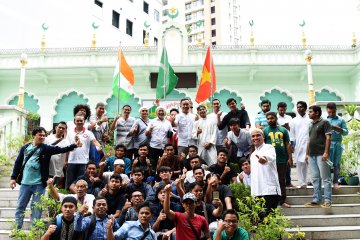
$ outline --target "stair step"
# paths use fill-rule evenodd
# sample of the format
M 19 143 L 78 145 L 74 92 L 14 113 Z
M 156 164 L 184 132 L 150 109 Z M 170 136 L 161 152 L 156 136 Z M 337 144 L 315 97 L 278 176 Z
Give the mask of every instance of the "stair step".
M 11 231 L 12 230 L 0 230 L 0 240 L 14 240 L 14 238 L 10 238 L 9 235 Z M 27 230 L 24 231 L 28 232 Z
M 15 220 L 13 217 L 12 219 L 8 218 L 0 218 L 0 229 L 3 230 L 11 230 L 15 228 Z M 22 229 L 25 230 L 29 230 L 30 228 L 30 220 L 29 218 L 25 218 L 24 220 Z
M 356 226 L 352 225 L 350 226 L 339 226 L 317 227 L 302 227 L 301 226 L 300 231 L 305 232 L 306 236 L 306 239 L 360 239 L 360 226 Z M 287 230 L 290 232 L 296 232 L 300 229 L 294 228 L 290 229 Z
M 15 212 L 16 208 L 14 207 L 5 207 L 0 208 L 0 218 L 14 218 L 15 214 Z M 27 208 L 25 212 L 25 218 L 29 217 L 30 215 L 30 208 Z
M 287 216 L 287 218 L 291 220 L 291 223 L 295 225 L 293 226 L 310 227 L 318 227 L 339 226 L 348 226 L 355 225 L 360 226 L 360 214 L 339 214 L 337 215 L 311 215 L 291 216 Z
M 332 203 L 335 204 L 343 204 L 360 203 L 360 195 L 356 194 L 341 194 L 337 195 L 332 195 Z M 299 205 L 307 203 L 312 201 L 312 196 L 287 196 L 286 202 L 291 205 Z M 0 198 L 0 202 L 1 204 L 1 200 Z
M 0 208 L 5 207 L 16 207 L 17 205 L 17 198 L 10 198 L 0 197 Z
M 360 204 L 333 204 L 331 208 L 327 209 L 320 207 L 307 207 L 303 205 L 292 205 L 291 208 L 283 208 L 285 216 L 303 215 L 305 214 L 308 215 L 327 215 L 342 214 L 346 214 L 359 213 L 360 211 Z
M 307 189 L 293 188 L 286 188 L 286 192 L 287 196 L 293 196 L 310 195 L 310 197 L 313 193 L 313 188 L 312 186 L 308 186 Z M 360 186 L 341 186 L 340 189 L 336 190 L 333 190 L 332 193 L 333 195 L 342 194 L 358 194 L 356 193 L 360 192 Z
M 15 189 L 7 188 L 0 188 L 0 196 L 9 198 L 13 199 L 13 198 L 17 199 L 19 194 L 19 188 L 18 185 Z

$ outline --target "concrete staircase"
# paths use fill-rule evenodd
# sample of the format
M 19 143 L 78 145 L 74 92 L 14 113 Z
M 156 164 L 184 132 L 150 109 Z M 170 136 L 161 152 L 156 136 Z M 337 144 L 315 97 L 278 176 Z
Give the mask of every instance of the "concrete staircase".
M 285 215 L 289 218 L 294 225 L 300 227 L 300 231 L 305 232 L 306 236 L 306 239 L 360 239 L 360 195 L 356 193 L 360 192 L 360 186 L 341 186 L 340 190 L 333 190 L 332 201 L 332 208 L 328 209 L 324 209 L 320 207 L 305 207 L 304 204 L 312 200 L 313 187 L 308 187 L 307 189 L 291 188 L 287 188 L 287 202 L 293 207 L 285 209 L 284 210 Z M 288 229 L 290 232 L 299 230 L 294 228 L 295 229 Z M 296 172 L 294 168 L 292 172 Z

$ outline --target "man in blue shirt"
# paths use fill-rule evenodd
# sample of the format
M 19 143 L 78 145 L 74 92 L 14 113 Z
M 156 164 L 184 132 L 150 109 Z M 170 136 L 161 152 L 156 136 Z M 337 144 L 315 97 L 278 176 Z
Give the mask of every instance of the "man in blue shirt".
M 330 160 L 332 161 L 334 168 L 334 177 L 333 179 L 334 189 L 339 189 L 340 186 L 339 186 L 338 182 L 340 170 L 340 162 L 343 150 L 342 143 L 342 136 L 344 136 L 348 135 L 348 128 L 347 128 L 345 120 L 341 117 L 336 115 L 336 104 L 332 102 L 331 102 L 326 105 L 328 115 L 327 119 L 330 123 L 332 127 L 331 141 L 330 148 Z
M 85 203 L 81 206 L 78 212 L 75 216 L 75 223 L 74 230 L 76 231 L 85 232 L 85 239 L 90 240 L 107 240 L 107 222 L 115 217 L 111 216 L 110 218 L 107 214 L 108 206 L 106 199 L 103 197 L 96 197 L 93 204 L 94 214 L 91 216 L 84 218 L 84 214 L 88 211 L 88 207 Z M 117 221 L 112 224 L 112 231 L 117 231 L 119 228 Z
M 113 218 L 108 222 L 107 227 L 107 239 L 110 240 L 136 239 L 137 240 L 156 240 L 156 236 L 149 223 L 152 218 L 153 214 L 153 210 L 150 206 L 150 202 L 144 202 L 138 206 L 138 221 L 128 221 L 123 224 L 121 228 L 114 232 L 113 229 L 114 220 Z
M 262 111 L 260 111 L 257 115 L 255 119 L 255 127 L 260 129 L 264 129 L 268 124 L 266 117 L 266 113 L 270 111 L 271 107 L 271 101 L 264 99 L 261 103 L 261 107 Z
M 71 151 L 78 147 L 82 147 L 82 144 L 78 137 L 75 139 L 76 143 L 63 148 L 51 145 L 43 144 L 46 136 L 46 130 L 41 127 L 36 127 L 32 132 L 33 142 L 29 144 L 25 144 L 20 150 L 19 154 L 15 162 L 12 174 L 11 175 L 10 187 L 14 189 L 17 183 L 22 186 L 20 188 L 17 206 L 15 214 L 15 220 L 17 228 L 21 229 L 23 224 L 24 212 L 32 196 L 31 212 L 32 210 L 31 221 L 34 225 L 34 219 L 40 219 L 42 211 L 33 206 L 40 201 L 40 197 L 44 194 L 47 183 L 46 182 L 49 177 L 49 165 L 51 156 L 54 155 Z

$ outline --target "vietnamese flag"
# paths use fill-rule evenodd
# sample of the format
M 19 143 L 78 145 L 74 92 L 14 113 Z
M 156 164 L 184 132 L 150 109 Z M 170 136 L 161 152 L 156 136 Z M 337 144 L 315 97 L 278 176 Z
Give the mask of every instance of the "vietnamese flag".
M 216 90 L 216 77 L 213 59 L 210 52 L 210 47 L 209 45 L 207 52 L 204 64 L 200 83 L 196 97 L 195 102 L 200 103 L 206 100 L 213 95 L 213 94 Z

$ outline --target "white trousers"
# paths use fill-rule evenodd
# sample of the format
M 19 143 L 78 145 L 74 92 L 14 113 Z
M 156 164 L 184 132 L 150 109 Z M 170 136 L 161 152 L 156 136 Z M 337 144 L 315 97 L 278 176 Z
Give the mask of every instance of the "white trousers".
M 297 177 L 298 177 L 299 186 L 307 185 L 307 180 L 308 164 L 305 162 L 301 162 L 297 161 L 296 164 Z

